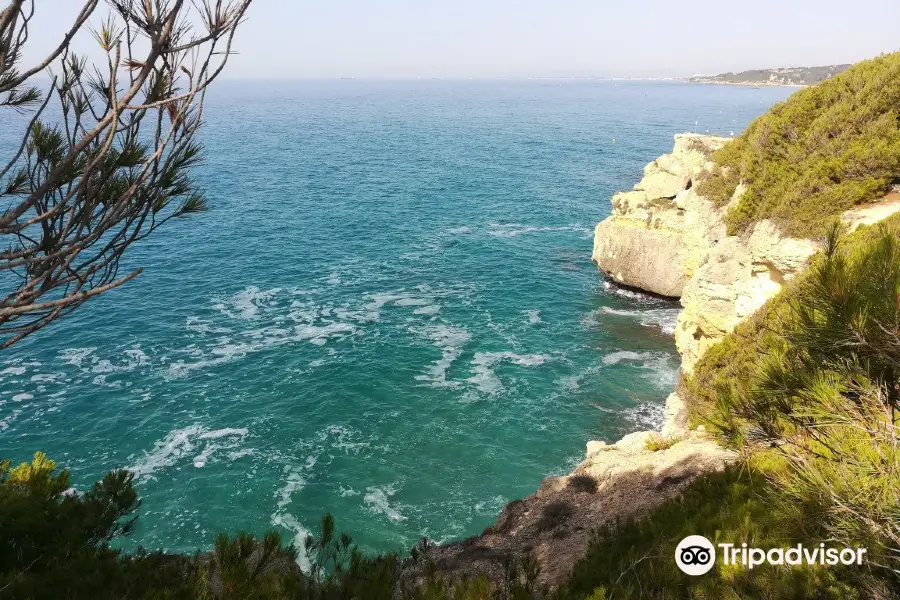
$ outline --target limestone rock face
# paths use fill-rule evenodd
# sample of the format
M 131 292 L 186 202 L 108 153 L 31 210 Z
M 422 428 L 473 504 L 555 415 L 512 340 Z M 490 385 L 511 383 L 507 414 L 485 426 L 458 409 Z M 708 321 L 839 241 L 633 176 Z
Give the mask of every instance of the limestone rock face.
M 618 283 L 670 297 L 680 297 L 685 285 L 712 243 L 724 234 L 724 223 L 714 218 L 718 213 L 712 205 L 692 191 L 694 181 L 706 168 L 709 154 L 726 143 L 728 138 L 684 134 L 676 136 L 674 150 L 646 166 L 642 179 L 632 191 L 619 193 L 612 199 L 613 213 L 595 229 L 593 259 L 601 270 Z
M 728 236 L 724 216 L 729 207 L 738 202 L 745 188 L 740 185 L 728 206 L 718 208 L 697 193 L 693 184 L 709 166 L 708 156 L 728 142 L 727 138 L 684 134 L 676 136 L 674 151 L 646 166 L 643 178 L 633 191 L 616 194 L 612 200 L 613 214 L 596 227 L 593 257 L 599 268 L 616 282 L 666 296 L 680 297 L 683 307 L 676 330 L 676 344 L 683 357 L 682 370 L 690 372 L 703 353 L 779 292 L 784 284 L 806 268 L 809 258 L 819 249 L 812 241 L 782 237 L 772 223 L 765 221 L 757 224 L 747 236 Z
M 675 334 L 677 347 L 682 356 L 682 371 L 690 373 L 698 360 L 707 350 L 779 292 L 783 285 L 805 269 L 809 259 L 819 248 L 816 244 L 808 240 L 781 237 L 774 225 L 766 220 L 756 225 L 748 237 L 740 238 L 732 236 L 724 237 L 710 250 L 705 261 L 686 285 L 681 300 L 684 309 L 679 315 Z
M 685 273 L 680 269 L 671 266 L 684 263 L 687 251 L 679 232 L 665 229 L 653 230 L 619 221 L 604 221 L 597 226 L 595 233 L 594 259 L 608 276 L 619 283 L 665 296 L 680 297 L 686 281 Z

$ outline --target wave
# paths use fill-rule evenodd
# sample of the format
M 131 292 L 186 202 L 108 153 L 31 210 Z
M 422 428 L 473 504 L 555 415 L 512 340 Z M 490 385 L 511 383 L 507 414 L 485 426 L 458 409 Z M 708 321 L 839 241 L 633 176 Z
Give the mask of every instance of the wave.
M 447 375 L 449 368 L 462 355 L 462 347 L 470 340 L 471 336 L 466 329 L 445 325 L 435 325 L 422 328 L 409 328 L 413 332 L 422 335 L 429 339 L 434 345 L 442 350 L 442 357 L 426 369 L 426 373 L 414 377 L 418 381 L 428 382 L 432 387 L 458 387 L 461 383 L 448 380 Z
M 270 522 L 273 526 L 280 527 L 289 531 L 295 535 L 291 545 L 297 550 L 297 564 L 304 573 L 308 573 L 311 568 L 311 562 L 306 553 L 306 538 L 311 534 L 310 530 L 303 526 L 297 518 L 288 513 L 275 512 L 270 517 Z
M 261 309 L 271 301 L 282 289 L 276 288 L 264 291 L 255 286 L 249 286 L 244 290 L 226 298 L 217 300 L 214 307 L 230 318 L 248 320 L 257 318 Z
M 635 310 L 623 310 L 606 307 L 600 307 L 599 312 L 604 314 L 635 319 L 643 326 L 653 328 L 657 328 L 667 335 L 674 335 L 676 328 L 678 315 L 682 312 L 680 308 L 651 308 Z
M 359 439 L 363 434 L 359 431 L 343 425 L 330 425 L 322 432 L 326 435 L 320 435 L 319 439 L 324 443 L 328 438 L 332 438 L 330 447 L 333 449 L 342 450 L 346 454 L 358 455 L 365 450 L 369 449 L 371 445 L 369 441 L 362 441 Z M 314 463 L 310 464 L 308 459 L 306 467 L 311 467 Z
M 264 350 L 283 345 L 305 341 L 320 347 L 333 339 L 341 339 L 357 331 L 357 327 L 352 324 L 338 322 L 321 325 L 297 325 L 292 328 L 284 328 L 272 327 L 248 331 L 240 334 L 252 341 L 232 343 L 230 336 L 221 338 L 218 345 L 204 350 L 194 347 L 188 350 L 189 355 L 197 360 L 187 361 L 181 360 L 169 364 L 166 376 L 173 378 L 182 378 L 188 376 L 191 372 L 227 363 Z
M 604 356 L 602 359 L 603 364 L 609 366 L 616 365 L 624 361 L 642 361 L 650 359 L 654 357 L 654 353 L 646 352 L 641 353 L 632 351 L 617 351 Z
M 562 232 L 566 231 L 583 232 L 590 232 L 590 229 L 578 224 L 567 226 L 550 227 L 544 226 L 531 226 L 519 224 L 505 224 L 489 223 L 489 228 L 488 235 L 497 237 L 510 238 L 530 233 L 549 232 Z
M 664 352 L 649 352 L 617 351 L 606 355 L 602 359 L 602 363 L 606 366 L 614 366 L 623 362 L 640 363 L 638 367 L 647 371 L 643 378 L 650 380 L 657 387 L 662 390 L 670 390 L 677 383 L 679 368 L 675 361 L 674 357 Z
M 246 428 L 228 428 L 212 430 L 200 425 L 192 425 L 169 433 L 166 437 L 155 444 L 153 449 L 126 470 L 133 472 L 137 480 L 152 480 L 156 472 L 175 465 L 189 456 L 193 465 L 198 468 L 204 467 L 218 450 L 235 450 L 250 433 Z M 200 453 L 194 453 L 200 448 Z
M 437 314 L 440 310 L 441 306 L 437 304 L 431 304 L 419 307 L 412 312 L 417 315 L 421 315 L 432 316 Z
M 446 232 L 447 234 L 456 235 L 467 235 L 473 232 L 472 228 L 468 226 L 463 226 L 461 227 L 447 229 Z
M 61 377 L 64 377 L 64 374 L 60 373 L 39 373 L 31 376 L 30 381 L 33 383 L 45 384 L 46 383 L 57 383 Z
M 527 317 L 529 324 L 537 324 L 542 323 L 542 319 L 541 319 L 539 310 L 528 310 L 524 313 Z
M 372 513 L 385 515 L 389 520 L 397 522 L 407 520 L 407 517 L 401 514 L 396 506 L 391 504 L 391 497 L 397 493 L 394 484 L 382 487 L 368 487 L 363 498 L 364 503 Z
M 660 302 L 660 299 L 650 294 L 644 293 L 634 290 L 627 289 L 618 285 L 613 282 L 608 280 L 604 280 L 603 283 L 604 290 L 610 294 L 634 301 L 645 302 Z
M 81 367 L 82 362 L 93 354 L 98 349 L 95 347 L 88 348 L 71 348 L 65 349 L 59 352 L 58 357 L 63 363 L 78 367 Z
M 636 426 L 640 430 L 659 430 L 663 425 L 665 421 L 665 407 L 659 404 L 643 403 L 635 407 L 623 411 L 623 416 Z
M 549 360 L 549 356 L 538 354 L 524 355 L 508 352 L 483 353 L 479 352 L 475 355 L 473 362 L 475 374 L 466 381 L 475 385 L 478 390 L 484 393 L 494 395 L 504 390 L 502 383 L 492 368 L 503 362 L 509 362 L 516 365 L 525 366 L 538 366 Z

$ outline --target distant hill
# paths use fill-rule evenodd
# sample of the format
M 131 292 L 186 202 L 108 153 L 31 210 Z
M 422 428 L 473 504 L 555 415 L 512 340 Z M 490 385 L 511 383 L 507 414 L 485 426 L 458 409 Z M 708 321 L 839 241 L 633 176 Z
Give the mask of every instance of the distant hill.
M 725 73 L 711 76 L 699 75 L 690 78 L 691 82 L 700 83 L 742 85 L 784 85 L 803 86 L 814 85 L 828 79 L 850 67 L 849 64 L 812 67 L 798 67 L 750 70 L 738 73 Z

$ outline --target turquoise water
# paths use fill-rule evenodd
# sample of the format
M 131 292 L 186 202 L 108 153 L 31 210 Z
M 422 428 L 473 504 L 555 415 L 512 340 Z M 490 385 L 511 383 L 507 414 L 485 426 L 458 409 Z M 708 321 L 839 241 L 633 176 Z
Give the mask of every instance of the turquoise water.
M 289 538 L 302 534 L 329 510 L 366 550 L 406 549 L 424 535 L 440 542 L 473 534 L 492 522 L 506 501 L 532 493 L 543 476 L 571 470 L 589 439 L 610 439 L 658 423 L 679 364 L 671 336 L 677 305 L 606 286 L 590 261 L 593 225 L 608 214 L 610 194 L 637 182 L 644 164 L 672 148 L 672 134 L 687 130 L 735 132 L 790 91 L 661 83 L 566 82 L 388 82 L 221 83 L 207 107 L 206 162 L 199 172 L 212 210 L 173 224 L 133 251 L 129 263 L 146 268 L 142 276 L 0 356 L 0 455 L 22 460 L 43 449 L 72 471 L 76 487 L 86 487 L 112 467 L 134 469 L 143 502 L 138 529 L 130 544 L 185 552 L 209 546 L 216 531 L 282 529 Z

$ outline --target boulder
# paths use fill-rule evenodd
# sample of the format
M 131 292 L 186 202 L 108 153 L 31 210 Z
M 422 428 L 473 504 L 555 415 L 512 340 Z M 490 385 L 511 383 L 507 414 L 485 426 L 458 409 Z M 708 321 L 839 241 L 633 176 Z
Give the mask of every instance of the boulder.
M 610 278 L 619 283 L 668 297 L 680 297 L 687 280 L 687 273 L 679 267 L 686 259 L 687 249 L 680 232 L 664 229 L 646 229 L 624 221 L 608 220 L 599 224 L 595 231 L 593 259 Z

